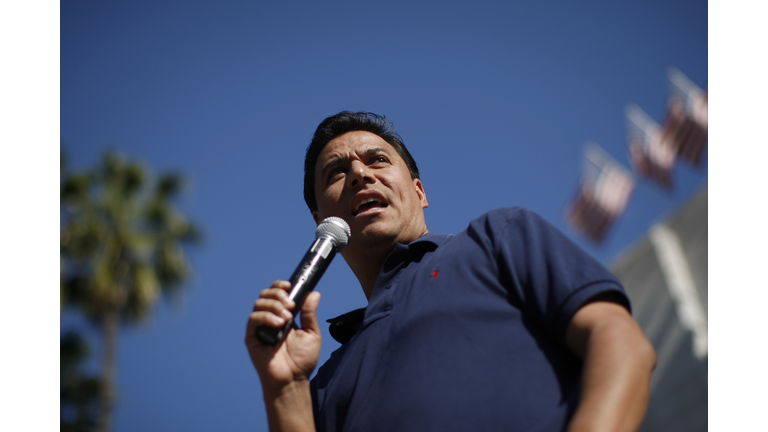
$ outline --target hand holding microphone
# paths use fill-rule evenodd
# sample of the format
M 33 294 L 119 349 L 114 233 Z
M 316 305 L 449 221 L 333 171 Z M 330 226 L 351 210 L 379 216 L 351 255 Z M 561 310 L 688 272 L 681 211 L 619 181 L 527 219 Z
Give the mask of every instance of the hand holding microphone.
M 282 342 L 294 324 L 294 319 L 299 312 L 307 295 L 312 291 L 336 254 L 344 249 L 348 243 L 351 233 L 349 226 L 343 219 L 336 217 L 330 217 L 323 220 L 318 226 L 316 232 L 316 239 L 298 266 L 289 280 L 291 287 L 287 295 L 296 304 L 291 311 L 292 318 L 286 321 L 284 325 L 278 328 L 263 325 L 256 329 L 256 337 L 263 343 L 267 345 L 276 345 Z

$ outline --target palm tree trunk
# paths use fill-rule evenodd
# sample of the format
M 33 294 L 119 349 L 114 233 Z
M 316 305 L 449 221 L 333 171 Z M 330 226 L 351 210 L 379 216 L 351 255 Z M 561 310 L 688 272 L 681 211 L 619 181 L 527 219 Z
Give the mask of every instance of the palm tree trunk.
M 100 411 L 97 428 L 98 432 L 109 432 L 111 428 L 112 415 L 115 404 L 116 394 L 115 388 L 116 354 L 119 323 L 119 308 L 115 305 L 110 305 L 104 314 L 103 329 L 103 334 L 104 360 L 102 374 L 102 384 L 100 398 Z

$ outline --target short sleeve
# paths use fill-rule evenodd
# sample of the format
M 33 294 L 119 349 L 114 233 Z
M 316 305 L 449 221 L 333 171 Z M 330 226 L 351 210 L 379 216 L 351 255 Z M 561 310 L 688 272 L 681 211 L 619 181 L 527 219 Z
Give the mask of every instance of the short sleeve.
M 631 311 L 630 302 L 618 280 L 600 263 L 536 213 L 522 208 L 510 208 L 489 214 L 490 224 L 502 227 L 494 238 L 494 249 L 497 255 L 501 282 L 510 289 L 510 294 L 520 302 L 525 313 L 540 323 L 562 342 L 565 342 L 565 331 L 573 315 L 588 300 L 597 294 L 613 292 L 615 300 Z

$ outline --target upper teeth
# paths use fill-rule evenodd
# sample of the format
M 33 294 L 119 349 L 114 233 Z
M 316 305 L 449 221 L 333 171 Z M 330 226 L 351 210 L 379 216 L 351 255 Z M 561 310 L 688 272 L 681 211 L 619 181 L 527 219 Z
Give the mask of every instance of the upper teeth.
M 366 204 L 373 202 L 378 202 L 378 200 L 374 198 L 369 198 L 359 203 L 357 207 L 356 206 L 356 211 L 359 211 L 360 207 Z

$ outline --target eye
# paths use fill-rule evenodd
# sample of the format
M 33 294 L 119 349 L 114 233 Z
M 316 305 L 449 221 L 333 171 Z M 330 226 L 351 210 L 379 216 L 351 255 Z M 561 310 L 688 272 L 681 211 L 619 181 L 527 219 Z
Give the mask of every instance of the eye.
M 388 163 L 388 159 L 385 156 L 381 155 L 377 155 L 372 158 L 370 163 L 373 164 L 381 164 Z
M 329 171 L 328 176 L 328 182 L 331 182 L 337 179 L 345 173 L 345 169 L 341 167 L 339 167 L 333 169 Z

